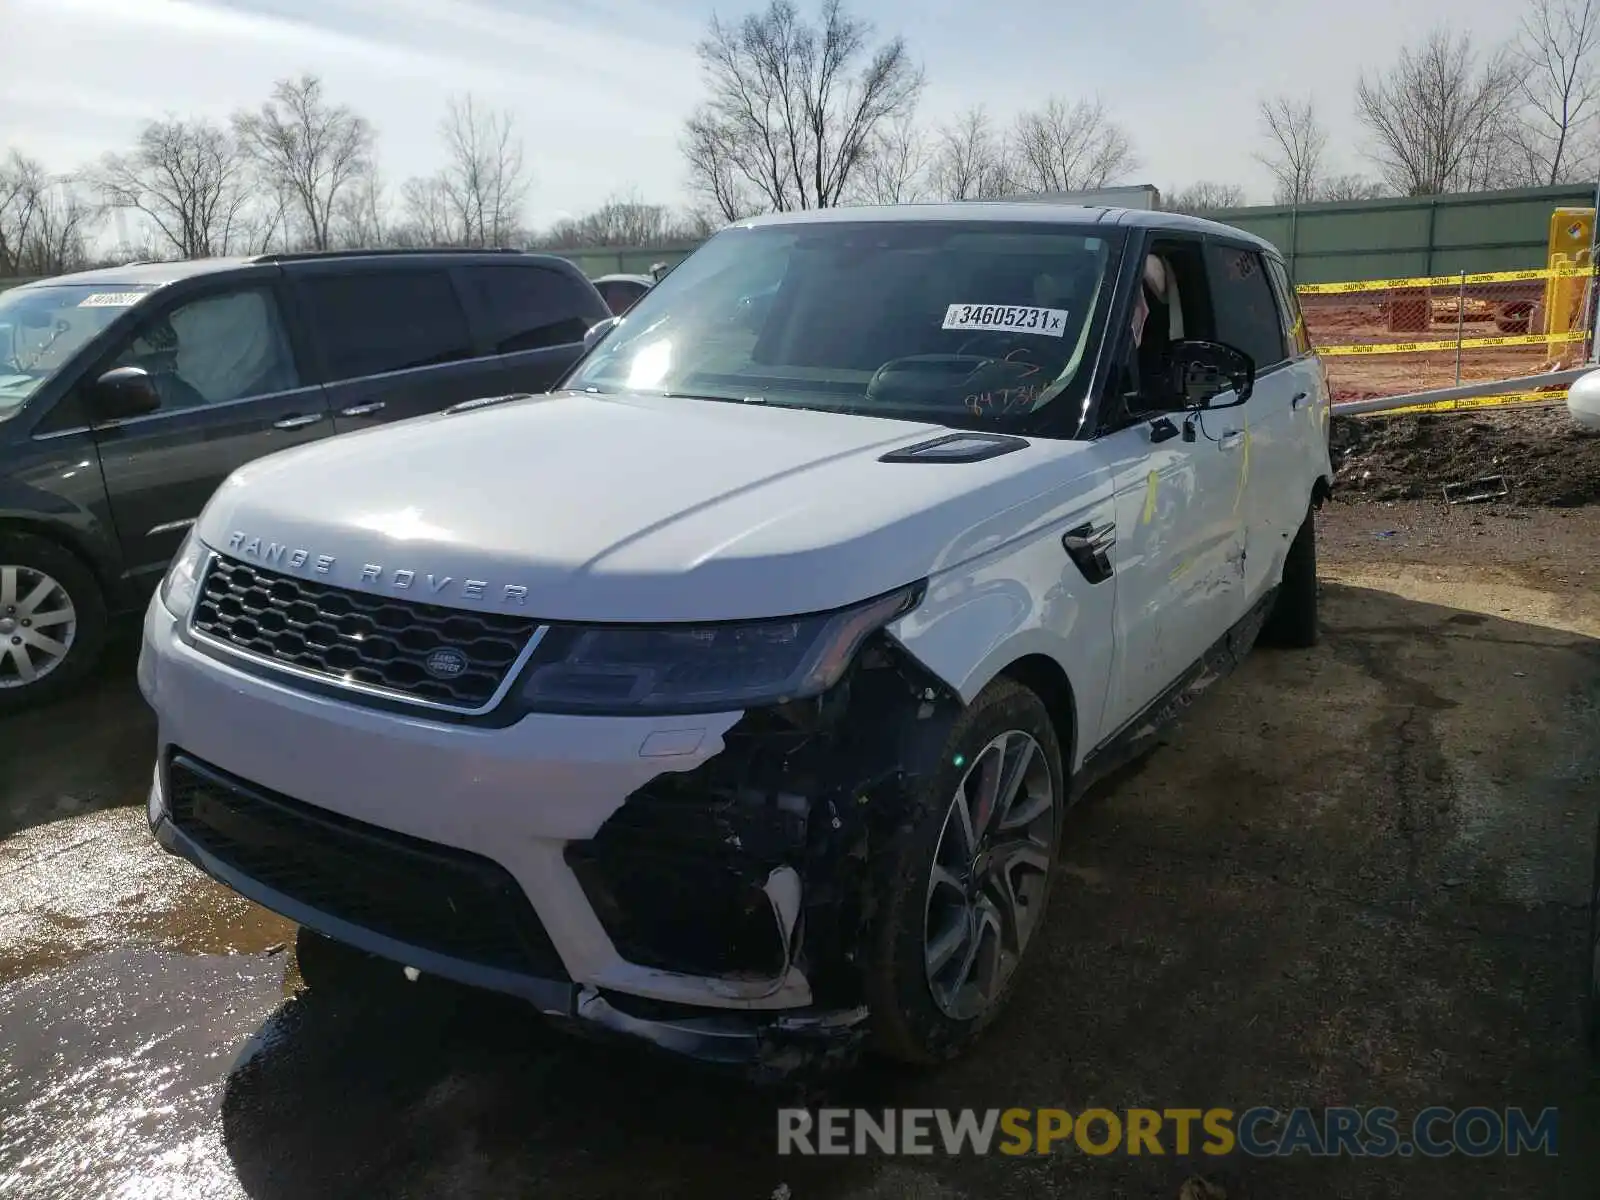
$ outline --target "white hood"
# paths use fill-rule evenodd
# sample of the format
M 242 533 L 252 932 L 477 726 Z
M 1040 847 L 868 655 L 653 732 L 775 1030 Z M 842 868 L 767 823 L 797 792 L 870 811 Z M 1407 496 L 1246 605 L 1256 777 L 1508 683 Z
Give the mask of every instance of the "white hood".
M 201 539 L 217 550 L 340 586 L 454 606 L 564 620 L 619 621 L 718 620 L 788 615 L 844 606 L 959 564 L 1046 518 L 1056 497 L 1089 468 L 1083 443 L 1037 440 L 1023 450 L 976 463 L 882 463 L 882 454 L 948 432 L 939 426 L 758 406 L 642 396 L 601 396 L 561 393 L 331 438 L 246 465 L 221 487 L 198 523 Z

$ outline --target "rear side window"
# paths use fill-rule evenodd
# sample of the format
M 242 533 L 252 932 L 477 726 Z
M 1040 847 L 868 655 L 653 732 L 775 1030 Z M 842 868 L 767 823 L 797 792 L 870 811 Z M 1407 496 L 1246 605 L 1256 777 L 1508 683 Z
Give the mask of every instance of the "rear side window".
M 468 323 L 447 271 L 441 269 L 372 271 L 340 275 L 312 276 L 299 281 L 328 369 L 330 382 L 450 362 L 474 356 Z
M 528 265 L 472 266 L 460 270 L 460 277 L 473 299 L 493 353 L 504 354 L 581 342 L 589 326 L 605 316 L 596 298 L 573 278 L 556 270 Z
M 1313 350 L 1303 313 L 1298 302 L 1296 293 L 1283 264 L 1275 259 L 1267 258 L 1268 269 L 1277 291 L 1280 308 L 1284 316 L 1284 320 L 1292 353 L 1298 355 L 1308 354 Z
M 1217 339 L 1250 354 L 1258 371 L 1279 364 L 1288 357 L 1286 334 L 1262 256 L 1256 251 L 1212 243 L 1209 253 Z

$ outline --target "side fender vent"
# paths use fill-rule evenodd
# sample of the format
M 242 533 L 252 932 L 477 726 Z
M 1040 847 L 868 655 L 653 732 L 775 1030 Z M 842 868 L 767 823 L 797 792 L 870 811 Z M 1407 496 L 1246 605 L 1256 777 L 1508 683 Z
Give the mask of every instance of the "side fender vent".
M 1089 584 L 1097 584 L 1110 578 L 1113 572 L 1111 553 L 1116 541 L 1115 526 L 1111 524 L 1097 526 L 1091 523 L 1086 523 L 1067 532 L 1062 538 L 1063 546 Z
M 954 463 L 969 463 L 983 461 L 1025 448 L 1031 444 L 1026 439 L 1010 435 L 969 432 L 960 432 L 942 436 L 885 454 L 878 460 L 887 463 L 931 462 Z

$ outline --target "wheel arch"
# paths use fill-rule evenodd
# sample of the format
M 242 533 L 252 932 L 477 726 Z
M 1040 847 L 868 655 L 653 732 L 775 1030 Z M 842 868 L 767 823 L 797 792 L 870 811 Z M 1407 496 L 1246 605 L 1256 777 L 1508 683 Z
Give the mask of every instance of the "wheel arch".
M 48 542 L 73 555 L 84 567 L 99 585 L 103 599 L 109 609 L 117 607 L 120 597 L 113 569 L 103 556 L 93 553 L 92 539 L 69 525 L 36 517 L 0 513 L 0 538 L 12 535 L 32 537 Z
M 1063 770 L 1069 778 L 1075 769 L 1078 721 L 1075 693 L 1066 672 L 1056 660 L 1044 654 L 1032 653 L 1019 658 L 1002 669 L 998 675 L 1031 690 L 1045 705 L 1060 747 Z

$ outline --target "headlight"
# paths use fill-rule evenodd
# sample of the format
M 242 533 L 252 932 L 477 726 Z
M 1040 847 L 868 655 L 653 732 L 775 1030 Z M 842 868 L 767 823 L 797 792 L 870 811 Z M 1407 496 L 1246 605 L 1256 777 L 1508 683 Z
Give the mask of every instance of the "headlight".
M 818 695 L 838 681 L 867 636 L 915 606 L 921 591 L 920 586 L 906 588 L 846 610 L 778 620 L 675 626 L 556 627 L 550 630 L 534 654 L 520 692 L 527 708 L 534 711 L 620 715 L 716 711 L 778 703 Z
M 186 616 L 194 604 L 198 591 L 201 571 L 207 555 L 207 549 L 195 534 L 191 531 L 170 566 L 159 588 L 160 603 L 177 618 Z

